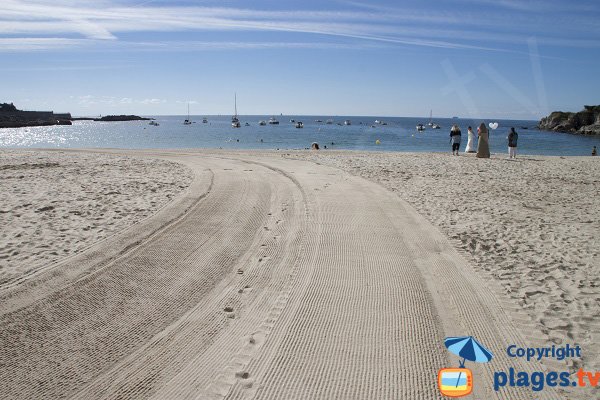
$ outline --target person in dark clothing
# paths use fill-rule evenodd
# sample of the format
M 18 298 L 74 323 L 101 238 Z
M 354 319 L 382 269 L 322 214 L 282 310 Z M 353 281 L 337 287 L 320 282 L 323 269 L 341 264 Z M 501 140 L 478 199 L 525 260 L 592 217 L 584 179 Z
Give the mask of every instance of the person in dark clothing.
M 512 126 L 507 138 L 508 140 L 508 144 L 509 158 L 516 158 L 517 145 L 518 137 L 518 133 L 516 132 L 514 126 L 513 128 Z
M 452 145 L 452 151 L 453 155 L 459 155 L 459 150 L 461 139 L 461 132 L 460 128 L 456 125 L 453 125 L 450 132 L 450 141 Z

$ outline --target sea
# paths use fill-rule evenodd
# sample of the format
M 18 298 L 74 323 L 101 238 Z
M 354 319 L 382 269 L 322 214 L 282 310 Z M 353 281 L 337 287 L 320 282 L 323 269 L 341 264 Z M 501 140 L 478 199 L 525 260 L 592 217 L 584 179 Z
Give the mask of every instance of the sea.
M 498 123 L 497 129 L 490 131 L 490 147 L 492 153 L 507 153 L 507 133 L 512 126 L 519 132 L 518 154 L 537 155 L 572 156 L 590 155 L 594 145 L 600 147 L 600 137 L 596 137 L 544 131 L 536 129 L 537 121 L 517 120 L 477 120 L 457 118 L 441 118 L 433 119 L 442 129 L 431 129 L 427 124 L 429 118 L 354 116 L 300 116 L 284 115 L 276 116 L 279 125 L 259 125 L 260 120 L 268 121 L 271 116 L 254 115 L 240 116 L 241 128 L 231 128 L 231 116 L 191 116 L 192 124 L 188 125 L 182 123 L 188 116 L 153 116 L 158 126 L 150 125 L 148 121 L 108 122 L 75 121 L 70 125 L 0 129 L 0 148 L 77 148 L 170 149 L 193 148 L 250 149 L 307 149 L 314 141 L 323 149 L 411 152 L 451 152 L 449 137 L 450 128 L 454 123 L 462 129 L 461 151 L 466 147 L 468 126 L 472 126 L 475 133 L 480 123 Z M 418 123 L 424 124 L 427 129 L 421 133 L 415 129 Z M 292 121 L 301 121 L 305 127 L 298 129 Z M 203 117 L 207 117 L 208 123 L 202 123 Z

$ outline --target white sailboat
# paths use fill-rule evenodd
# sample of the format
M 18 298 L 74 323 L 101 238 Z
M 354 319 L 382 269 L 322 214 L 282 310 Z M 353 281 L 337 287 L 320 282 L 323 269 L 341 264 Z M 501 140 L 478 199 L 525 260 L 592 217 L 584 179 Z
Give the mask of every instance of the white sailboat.
M 189 103 L 188 101 L 188 118 L 184 120 L 184 125 L 191 125 L 192 123 L 190 118 Z
M 433 126 L 432 114 L 432 110 L 430 110 L 430 119 L 428 125 L 428 126 L 432 127 L 430 126 Z
M 234 101 L 235 113 L 233 117 L 232 115 L 232 121 L 231 123 L 233 128 L 240 128 L 241 126 L 241 125 L 238 118 L 237 111 L 237 96 L 235 92 L 234 97 Z

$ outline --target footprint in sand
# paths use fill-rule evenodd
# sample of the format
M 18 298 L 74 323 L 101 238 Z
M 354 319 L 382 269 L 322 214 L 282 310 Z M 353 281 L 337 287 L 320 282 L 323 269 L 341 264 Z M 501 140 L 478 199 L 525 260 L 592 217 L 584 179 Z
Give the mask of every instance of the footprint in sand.
M 245 286 L 245 287 L 238 290 L 238 293 L 242 294 L 246 294 L 250 292 L 251 292 L 252 288 L 248 285 Z
M 235 318 L 235 315 L 233 311 L 234 311 L 233 307 L 229 306 L 228 306 L 224 308 L 224 311 L 227 317 L 232 319 Z
M 248 379 L 250 376 L 250 374 L 248 372 L 244 371 L 238 371 L 240 372 L 236 372 L 235 376 L 238 378 L 244 379 Z

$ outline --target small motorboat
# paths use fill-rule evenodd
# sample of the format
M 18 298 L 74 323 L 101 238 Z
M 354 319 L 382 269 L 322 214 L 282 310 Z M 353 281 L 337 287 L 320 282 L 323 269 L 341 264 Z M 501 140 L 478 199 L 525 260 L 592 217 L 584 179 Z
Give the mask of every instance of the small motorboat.
M 320 123 L 324 122 L 323 121 L 319 119 L 316 119 L 315 122 Z
M 268 123 L 271 125 L 278 125 L 279 123 L 279 122 L 274 116 L 270 118 Z
M 202 121 L 202 123 L 208 123 L 208 120 L 205 116 Z
M 265 126 L 267 123 L 266 121 L 262 120 L 257 123 L 261 126 Z
M 290 119 L 290 123 L 295 123 L 296 122 L 295 119 Z
M 422 124 L 417 124 L 416 127 L 417 131 L 421 131 L 420 132 L 425 130 L 426 129 L 424 125 Z
M 348 125 L 347 126 L 351 125 L 351 121 L 349 120 L 345 120 L 344 123 L 344 125 Z
M 432 129 L 441 129 L 440 125 L 434 123 L 431 125 Z
M 158 125 L 160 124 L 155 121 L 151 121 L 150 120 L 149 125 L 156 126 L 160 126 Z
M 295 127 L 298 128 L 303 128 L 303 123 L 301 121 L 297 121 Z
M 248 126 L 249 126 L 251 125 L 247 122 L 243 125 Z

